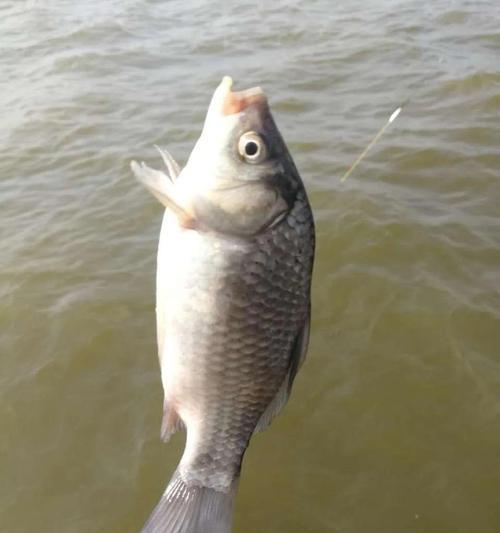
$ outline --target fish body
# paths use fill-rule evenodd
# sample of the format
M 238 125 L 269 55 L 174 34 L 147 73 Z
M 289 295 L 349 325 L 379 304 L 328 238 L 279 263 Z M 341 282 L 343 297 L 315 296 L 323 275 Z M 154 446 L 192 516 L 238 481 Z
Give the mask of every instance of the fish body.
M 225 78 L 213 97 L 202 134 L 187 164 L 177 178 L 177 167 L 170 166 L 171 181 L 148 168 L 133 164 L 133 171 L 167 207 L 160 236 L 157 271 L 157 326 L 160 363 L 165 402 L 161 434 L 165 441 L 181 426 L 187 429 L 186 446 L 178 467 L 161 500 L 144 527 L 143 532 L 168 533 L 230 533 L 233 503 L 244 453 L 254 432 L 265 428 L 286 402 L 296 373 L 305 356 L 309 334 L 310 310 L 310 289 L 314 250 L 314 223 L 304 186 L 272 118 L 263 93 L 258 88 L 233 94 L 230 80 Z

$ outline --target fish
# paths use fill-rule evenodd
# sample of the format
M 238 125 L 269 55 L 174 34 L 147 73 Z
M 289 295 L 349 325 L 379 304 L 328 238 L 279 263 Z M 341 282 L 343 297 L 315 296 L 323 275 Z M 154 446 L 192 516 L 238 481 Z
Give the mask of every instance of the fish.
M 266 428 L 287 402 L 294 379 L 305 358 L 309 341 L 311 306 L 311 287 L 315 242 L 314 219 L 303 182 L 272 116 L 266 95 L 260 87 L 234 92 L 232 78 L 225 76 L 212 96 L 201 134 L 182 170 L 167 150 L 158 148 L 166 168 L 163 172 L 132 160 L 131 168 L 136 177 L 165 207 L 158 246 L 156 288 L 156 317 L 158 350 L 164 395 L 161 437 L 165 443 L 180 428 L 187 430 L 183 455 L 163 495 L 142 529 L 142 533 L 230 533 L 235 499 L 243 457 L 253 434 Z

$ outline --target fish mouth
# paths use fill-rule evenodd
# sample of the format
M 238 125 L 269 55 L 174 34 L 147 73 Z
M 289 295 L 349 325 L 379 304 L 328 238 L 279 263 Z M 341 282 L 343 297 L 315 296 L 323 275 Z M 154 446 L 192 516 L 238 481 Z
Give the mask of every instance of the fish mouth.
M 263 91 L 260 87 L 255 87 L 239 91 L 232 91 L 233 81 L 230 76 L 224 76 L 220 84 L 215 91 L 210 107 L 217 110 L 223 115 L 231 115 L 240 113 L 248 107 L 252 105 L 267 105 L 267 99 Z

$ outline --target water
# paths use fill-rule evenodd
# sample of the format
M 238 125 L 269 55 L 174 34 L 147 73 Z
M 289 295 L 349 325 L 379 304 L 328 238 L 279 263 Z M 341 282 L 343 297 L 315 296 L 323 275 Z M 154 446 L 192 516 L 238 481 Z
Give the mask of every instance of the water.
M 124 533 L 138 531 L 160 495 L 182 451 L 183 435 L 164 446 L 159 439 L 162 394 L 155 350 L 154 313 L 154 267 L 162 207 L 133 180 L 127 164 L 133 157 L 160 165 L 153 143 L 165 145 L 183 163 L 198 135 L 211 93 L 223 74 L 232 74 L 239 89 L 260 83 L 269 95 L 276 119 L 308 187 L 317 220 L 318 240 L 311 349 L 287 409 L 267 432 L 255 438 L 246 456 L 237 505 L 235 532 L 460 533 L 500 531 L 500 105 L 500 14 L 497 1 L 439 0 L 423 5 L 416 0 L 314 1 L 235 2 L 116 0 L 4 2 L 0 2 L 0 351 L 0 532 L 5 533 Z M 400 117 L 345 184 L 338 180 L 397 106 L 408 99 Z

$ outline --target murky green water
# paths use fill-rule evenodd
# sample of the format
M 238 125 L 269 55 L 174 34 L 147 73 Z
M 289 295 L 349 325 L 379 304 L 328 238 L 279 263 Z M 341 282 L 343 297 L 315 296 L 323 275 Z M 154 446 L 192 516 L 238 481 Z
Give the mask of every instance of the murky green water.
M 500 13 L 497 1 L 439 0 L 423 4 L 415 0 L 233 2 L 117 0 L 106 2 L 33 1 L 0 2 L 0 532 L 5 533 L 136 533 L 159 497 L 182 451 L 183 435 L 164 446 L 159 439 L 162 394 L 155 350 L 153 269 L 162 208 L 133 180 L 127 164 L 132 157 L 159 164 L 152 144 L 164 144 L 184 162 L 198 134 L 212 90 L 224 74 L 232 74 L 239 89 L 260 83 L 269 95 L 276 118 L 310 192 L 317 220 L 318 246 L 314 285 L 314 318 L 310 355 L 298 378 L 291 403 L 270 430 L 254 439 L 246 457 L 237 505 L 235 533 L 409 533 L 492 533 L 500 531 Z M 402 114 L 347 183 L 338 179 L 397 105 L 409 98 Z

